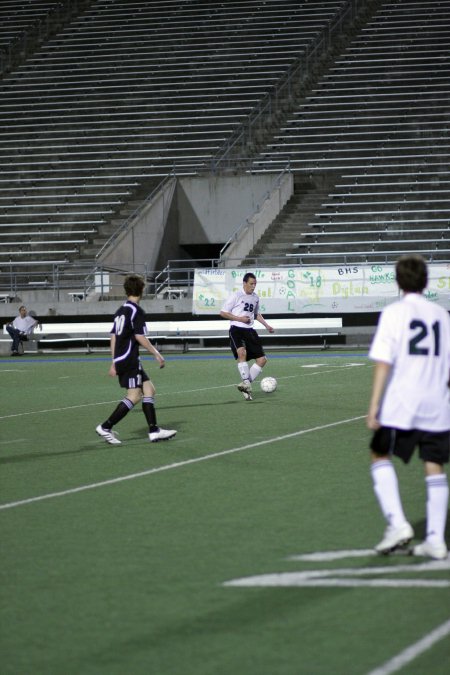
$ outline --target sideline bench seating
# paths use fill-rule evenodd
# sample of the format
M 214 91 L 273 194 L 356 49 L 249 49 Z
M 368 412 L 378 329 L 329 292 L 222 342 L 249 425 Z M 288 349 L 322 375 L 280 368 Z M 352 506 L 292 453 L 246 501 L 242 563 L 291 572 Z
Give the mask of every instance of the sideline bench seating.
M 229 322 L 222 319 L 216 320 L 158 321 L 147 322 L 149 332 L 148 335 L 154 345 L 159 349 L 179 347 L 183 351 L 228 349 L 228 334 Z M 41 330 L 36 330 L 32 341 L 27 342 L 26 351 L 39 351 L 67 344 L 81 344 L 87 349 L 88 353 L 93 351 L 92 347 L 95 343 L 104 349 L 109 349 L 111 321 L 105 322 L 63 323 L 41 323 Z M 303 338 L 314 339 L 314 347 L 328 348 L 330 339 L 341 336 L 342 317 L 270 319 L 270 324 L 276 329 L 274 334 L 268 333 L 264 327 L 257 323 L 258 332 L 264 341 L 278 338 L 284 344 L 270 345 L 270 349 L 292 347 L 292 340 L 295 339 L 295 346 L 299 347 L 299 340 Z M 4 325 L 0 342 L 11 341 Z

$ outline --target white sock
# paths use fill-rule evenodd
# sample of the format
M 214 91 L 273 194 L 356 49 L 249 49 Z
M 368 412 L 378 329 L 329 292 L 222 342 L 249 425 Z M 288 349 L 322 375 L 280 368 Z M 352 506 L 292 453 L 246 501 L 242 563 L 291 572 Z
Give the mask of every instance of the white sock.
M 251 367 L 249 373 L 249 378 L 251 382 L 255 380 L 259 375 L 261 373 L 262 369 L 258 364 L 254 363 Z
M 404 524 L 406 520 L 403 510 L 399 492 L 397 476 L 392 462 L 388 460 L 381 460 L 372 463 L 371 468 L 374 490 L 383 514 L 388 524 L 396 528 Z
M 426 476 L 427 498 L 426 510 L 427 518 L 427 532 L 426 539 L 431 543 L 436 544 L 444 542 L 445 538 L 445 529 L 449 496 L 449 488 L 446 473 Z
M 250 375 L 248 362 L 238 362 L 237 366 L 242 380 L 244 381 L 246 380 L 250 380 Z

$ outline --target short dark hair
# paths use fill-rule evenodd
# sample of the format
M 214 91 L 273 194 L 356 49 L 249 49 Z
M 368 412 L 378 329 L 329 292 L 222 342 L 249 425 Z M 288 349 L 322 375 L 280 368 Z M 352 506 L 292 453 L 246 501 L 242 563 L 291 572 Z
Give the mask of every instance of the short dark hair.
M 141 297 L 143 293 L 145 286 L 145 280 L 141 275 L 132 273 L 127 275 L 124 282 L 124 288 L 127 296 L 132 296 Z
M 249 272 L 244 275 L 243 280 L 244 283 L 247 283 L 251 278 L 256 280 L 256 276 L 252 273 Z
M 403 256 L 397 261 L 396 268 L 396 280 L 398 285 L 402 291 L 420 293 L 427 287 L 428 277 L 427 265 L 423 257 L 417 254 L 412 254 Z

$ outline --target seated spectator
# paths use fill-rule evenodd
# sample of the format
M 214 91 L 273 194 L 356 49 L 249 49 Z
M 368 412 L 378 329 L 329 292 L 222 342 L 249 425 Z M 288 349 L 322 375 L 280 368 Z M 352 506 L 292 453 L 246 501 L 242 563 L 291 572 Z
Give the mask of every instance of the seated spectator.
M 19 315 L 10 323 L 6 325 L 6 329 L 12 339 L 12 347 L 11 356 L 21 356 L 24 351 L 19 349 L 22 342 L 27 341 L 32 334 L 35 328 L 39 323 L 38 319 L 27 312 L 27 308 L 24 306 L 19 307 Z

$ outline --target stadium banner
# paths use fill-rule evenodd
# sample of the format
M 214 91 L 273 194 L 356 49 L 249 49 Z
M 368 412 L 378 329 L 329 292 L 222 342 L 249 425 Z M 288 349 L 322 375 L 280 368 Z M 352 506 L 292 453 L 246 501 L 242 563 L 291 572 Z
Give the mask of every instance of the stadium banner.
M 264 314 L 339 313 L 353 312 L 379 312 L 387 305 L 399 298 L 399 292 L 395 280 L 395 266 L 386 264 L 345 265 L 344 266 L 314 267 L 256 268 L 252 269 L 238 268 L 223 269 L 217 268 L 195 269 L 192 314 L 217 315 L 229 294 L 242 288 L 242 278 L 247 271 L 252 272 L 256 276 L 257 284 L 256 291 L 261 301 L 260 311 Z M 450 263 L 428 264 L 429 282 L 424 296 L 450 310 Z

